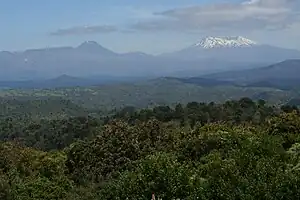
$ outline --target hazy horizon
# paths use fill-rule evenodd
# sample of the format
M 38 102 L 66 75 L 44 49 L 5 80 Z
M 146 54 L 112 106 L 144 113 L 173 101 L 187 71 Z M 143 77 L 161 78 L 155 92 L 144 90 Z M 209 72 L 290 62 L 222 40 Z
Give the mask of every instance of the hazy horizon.
M 0 33 L 0 51 L 22 51 L 28 49 L 36 49 L 49 47 L 76 46 L 85 41 L 95 41 L 104 47 L 119 53 L 140 51 L 150 54 L 156 54 L 178 50 L 189 46 L 207 36 L 242 36 L 261 43 L 293 49 L 300 49 L 300 42 L 297 37 L 300 31 L 300 22 L 299 18 L 300 2 L 293 0 L 187 0 L 160 1 L 156 0 L 150 2 L 131 0 L 125 2 L 120 0 L 107 2 L 99 1 L 84 1 L 74 0 L 43 2 L 36 0 L 23 1 L 9 0 L 3 0 L 0 9 L 0 22 L 3 27 Z

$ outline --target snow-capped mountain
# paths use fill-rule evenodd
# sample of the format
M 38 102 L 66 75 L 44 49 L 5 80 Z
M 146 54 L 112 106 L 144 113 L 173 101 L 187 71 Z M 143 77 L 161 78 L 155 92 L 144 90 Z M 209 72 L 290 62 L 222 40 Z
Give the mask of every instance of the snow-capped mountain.
M 170 57 L 174 59 L 189 60 L 197 61 L 208 60 L 214 60 L 235 62 L 252 63 L 259 63 L 270 64 L 282 61 L 288 59 L 300 59 L 300 52 L 296 50 L 277 47 L 264 44 L 261 44 L 241 36 L 229 36 L 227 37 L 206 37 L 202 39 L 198 42 L 188 47 L 178 51 L 163 55 L 163 56 Z
M 239 36 L 235 37 L 208 37 L 204 38 L 199 42 L 193 45 L 195 47 L 201 47 L 205 49 L 218 48 L 226 48 L 245 47 L 252 47 L 258 44 L 258 43 L 249 39 Z

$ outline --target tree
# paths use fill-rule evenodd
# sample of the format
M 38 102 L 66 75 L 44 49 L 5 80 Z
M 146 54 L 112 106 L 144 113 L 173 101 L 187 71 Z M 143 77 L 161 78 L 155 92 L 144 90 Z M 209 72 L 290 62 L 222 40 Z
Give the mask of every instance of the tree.
M 277 117 L 272 118 L 269 122 L 268 133 L 268 134 L 273 135 L 279 136 L 283 138 L 285 142 L 284 144 L 285 148 L 289 148 L 300 139 L 299 137 L 300 129 L 300 118 L 297 112 L 295 111 L 291 113 L 284 113 Z
M 110 183 L 108 183 L 100 193 L 100 199 L 150 199 L 153 193 L 155 194 L 156 198 L 163 199 L 184 199 L 193 193 L 195 187 L 199 188 L 205 186 L 205 181 L 198 176 L 196 171 L 195 171 L 188 166 L 179 162 L 173 154 L 158 153 L 147 157 L 139 163 L 137 168 L 133 172 L 128 171 L 124 173 L 116 180 Z

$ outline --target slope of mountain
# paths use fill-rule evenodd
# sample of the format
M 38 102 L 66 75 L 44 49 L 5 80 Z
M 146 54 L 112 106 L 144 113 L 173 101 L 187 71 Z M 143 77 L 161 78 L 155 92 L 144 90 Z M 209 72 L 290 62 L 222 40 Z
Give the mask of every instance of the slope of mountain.
M 300 71 L 300 59 L 294 59 L 292 60 L 288 60 L 278 63 L 265 67 L 245 70 L 239 71 L 230 71 L 222 73 L 219 73 L 207 75 L 204 77 L 223 80 L 238 81 L 257 81 L 273 79 L 300 79 L 299 75 Z
M 299 78 L 300 70 L 300 59 L 295 59 L 293 60 L 288 60 L 275 64 L 266 67 L 237 71 L 232 71 L 221 73 L 212 74 L 204 76 L 204 77 L 208 78 L 221 80 L 228 81 L 233 81 L 239 83 L 243 83 L 249 86 L 258 87 L 258 86 L 263 87 L 274 87 L 284 89 L 289 89 L 297 87 L 300 88 L 300 76 Z
M 251 87 L 263 87 L 276 88 L 284 90 L 290 90 L 294 89 L 299 90 L 300 86 L 300 79 L 290 79 L 286 78 L 288 79 L 268 79 L 261 81 L 256 81 L 248 83 L 244 86 Z
M 83 43 L 73 50 L 80 52 L 80 53 L 91 54 L 97 54 L 99 56 L 108 56 L 113 57 L 118 55 L 118 54 L 114 52 L 103 47 L 96 42 L 94 41 L 87 41 Z
M 293 98 L 290 100 L 289 101 L 286 105 L 292 106 L 296 106 L 300 107 L 300 98 Z
M 192 84 L 204 87 L 208 87 L 223 86 L 234 86 L 235 84 L 233 82 L 220 80 L 206 78 L 198 77 L 183 78 L 179 78 L 167 77 L 166 80 L 174 81 L 178 81 L 183 83 L 186 84 Z

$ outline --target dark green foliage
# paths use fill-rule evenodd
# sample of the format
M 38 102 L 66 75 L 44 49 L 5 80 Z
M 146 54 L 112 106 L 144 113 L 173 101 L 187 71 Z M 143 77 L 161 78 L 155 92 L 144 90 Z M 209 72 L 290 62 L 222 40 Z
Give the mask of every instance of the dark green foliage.
M 137 120 L 146 121 L 152 118 L 154 118 L 160 121 L 167 122 L 175 120 L 180 121 L 182 125 L 189 124 L 192 128 L 198 123 L 203 124 L 217 122 L 225 122 L 237 124 L 238 123 L 256 123 L 254 124 L 264 123 L 267 118 L 274 116 L 279 112 L 279 109 L 269 106 L 262 100 L 255 102 L 248 98 L 243 98 L 238 101 L 228 101 L 223 104 L 207 103 L 209 104 L 204 103 L 192 102 L 188 103 L 184 108 L 181 104 L 176 105 L 174 110 L 168 106 L 159 106 L 152 109 L 143 109 L 138 111 L 134 111 L 137 109 L 130 108 L 132 109 L 125 108 L 116 114 L 113 118 L 121 119 L 124 120 L 124 119 L 131 123 Z
M 298 190 L 298 186 L 300 179 L 300 174 L 296 171 L 299 167 L 299 155 L 297 147 L 291 148 L 287 153 L 282 146 L 283 140 L 276 136 L 270 136 L 266 134 L 258 132 L 252 128 L 216 126 L 211 125 L 204 128 L 200 128 L 186 137 L 192 137 L 181 142 L 183 146 L 180 145 L 176 152 L 170 153 L 160 153 L 148 156 L 140 162 L 134 170 L 130 170 L 121 174 L 116 180 L 109 183 L 100 191 L 100 195 L 101 199 L 147 199 L 153 191 L 157 196 L 166 199 L 246 199 L 281 199 L 288 197 L 288 199 L 297 199 L 300 194 Z M 193 138 L 197 138 L 196 142 Z M 183 152 L 184 156 L 180 153 Z
M 0 121 L 0 140 L 5 141 L 16 141 L 27 146 L 34 147 L 40 149 L 47 150 L 58 149 L 62 149 L 68 146 L 77 140 L 82 140 L 86 138 L 90 138 L 94 136 L 95 130 L 101 128 L 101 121 L 90 117 L 77 117 L 73 118 L 66 119 L 48 120 L 32 121 L 24 120 L 24 121 L 12 118 L 7 118 Z
M 201 187 L 205 186 L 205 180 L 200 177 L 197 177 L 197 171 L 191 169 L 188 165 L 180 163 L 173 154 L 158 153 L 147 157 L 141 161 L 139 163 L 135 170 L 131 172 L 125 172 L 115 181 L 108 184 L 100 191 L 100 199 L 149 199 L 154 192 L 158 198 L 167 199 L 183 199 L 191 195 L 197 187 Z
M 116 121 L 111 124 L 106 126 L 104 130 L 94 140 L 85 142 L 79 142 L 72 145 L 68 153 L 68 156 L 66 164 L 69 171 L 77 182 L 88 182 L 86 181 L 100 182 L 108 179 L 108 178 L 116 176 L 117 174 L 125 169 L 132 167 L 131 165 L 136 161 L 158 150 L 167 148 L 170 144 L 168 144 L 170 138 L 168 134 L 169 130 L 165 129 L 163 125 L 157 121 L 151 121 L 134 126 L 131 126 L 123 122 Z
M 15 116 L 0 119 L 0 139 L 5 142 L 0 143 L 0 200 L 35 200 L 46 199 L 77 200 L 150 199 L 153 192 L 160 199 L 226 199 L 230 200 L 251 199 L 300 199 L 300 169 L 300 118 L 298 109 L 287 107 L 279 108 L 269 106 L 263 99 L 255 102 L 248 98 L 244 98 L 237 101 L 228 101 L 223 104 L 191 102 L 186 105 L 178 104 L 174 106 L 158 106 L 151 109 L 138 110 L 133 107 L 127 107 L 113 116 L 107 116 L 102 119 L 85 116 L 54 119 L 50 118 L 39 119 Z
M 299 138 L 300 128 L 300 119 L 298 113 L 295 111 L 291 113 L 284 113 L 282 114 L 278 117 L 273 118 L 269 123 L 268 133 L 271 135 L 275 135 L 280 136 L 284 139 L 285 143 L 284 144 L 285 148 L 289 148 L 290 147 L 295 143 L 299 141 L 300 137 Z
M 11 192 L 11 188 L 9 182 L 9 178 L 6 174 L 2 172 L 2 169 L 0 172 L 0 199 L 6 200 L 10 200 L 12 199 Z
M 0 171 L 5 174 L 0 177 L 4 180 L 0 185 L 2 189 L 0 194 L 4 197 L 0 199 L 18 199 L 22 200 L 37 199 L 35 200 L 44 199 L 64 199 L 73 188 L 72 183 L 64 174 L 64 165 L 65 157 L 63 153 L 45 153 L 29 148 L 25 148 L 15 145 L 7 143 L 0 143 L 0 156 L 1 154 Z
M 299 112 L 299 110 L 297 106 L 285 105 L 281 107 L 281 110 L 287 113 L 288 113 L 295 112 L 293 111 Z
M 16 100 L 16 99 L 0 99 L 0 118 L 5 118 L 9 117 L 18 118 L 22 117 L 23 118 L 32 118 L 36 119 L 45 118 L 61 118 L 73 116 L 84 116 L 88 115 L 88 111 L 81 107 L 68 100 L 60 98 L 52 98 L 35 100 L 21 99 Z

